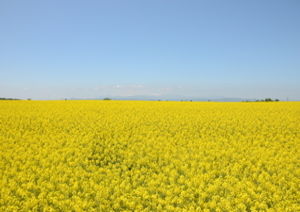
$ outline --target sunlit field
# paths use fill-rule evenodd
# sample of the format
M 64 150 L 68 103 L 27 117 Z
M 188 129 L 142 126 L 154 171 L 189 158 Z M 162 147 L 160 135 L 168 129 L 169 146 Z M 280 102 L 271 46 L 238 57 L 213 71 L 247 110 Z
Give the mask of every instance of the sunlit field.
M 243 103 L 186 102 L 154 101 L 0 101 L 0 178 L 1 182 L 0 211 L 132 211 L 201 211 L 210 212 L 253 211 L 293 212 L 300 211 L 300 102 L 259 102 Z

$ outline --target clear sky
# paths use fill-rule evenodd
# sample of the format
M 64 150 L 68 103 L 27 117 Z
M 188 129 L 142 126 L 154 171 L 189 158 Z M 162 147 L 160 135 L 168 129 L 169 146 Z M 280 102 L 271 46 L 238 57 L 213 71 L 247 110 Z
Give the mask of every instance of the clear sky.
M 179 95 L 203 97 L 213 96 L 251 98 L 272 98 L 300 100 L 300 0 L 294 0 L 221 0 L 193 0 L 189 1 L 167 0 L 105 0 L 62 0 L 41 1 L 37 0 L 2 0 L 0 4 L 0 97 L 28 99 L 92 98 L 108 95 Z

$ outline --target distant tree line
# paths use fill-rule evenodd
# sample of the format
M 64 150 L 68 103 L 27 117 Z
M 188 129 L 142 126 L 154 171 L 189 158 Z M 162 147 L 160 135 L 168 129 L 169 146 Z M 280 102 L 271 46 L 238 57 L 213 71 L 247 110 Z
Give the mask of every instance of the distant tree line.
M 263 100 L 257 100 L 254 102 L 275 102 L 273 101 L 278 102 L 279 102 L 279 99 L 272 100 L 271 98 L 266 98 Z M 247 100 L 245 101 L 242 102 L 252 102 Z
M 279 101 L 279 99 L 272 100 L 271 98 L 266 98 L 264 101 L 266 102 Z M 260 100 L 262 101 L 264 100 Z
M 22 99 L 12 98 L 1 98 L 0 96 L 0 100 L 20 100 Z

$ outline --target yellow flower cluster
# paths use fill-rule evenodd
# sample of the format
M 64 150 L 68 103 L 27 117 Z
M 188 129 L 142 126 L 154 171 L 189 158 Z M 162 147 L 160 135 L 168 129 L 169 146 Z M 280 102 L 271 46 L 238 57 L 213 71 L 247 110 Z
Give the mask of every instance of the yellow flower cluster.
M 243 212 L 268 211 L 272 212 L 285 211 L 300 211 L 300 102 L 223 103 L 203 102 L 105 101 L 0 101 L 0 211 L 125 211 L 166 211 Z

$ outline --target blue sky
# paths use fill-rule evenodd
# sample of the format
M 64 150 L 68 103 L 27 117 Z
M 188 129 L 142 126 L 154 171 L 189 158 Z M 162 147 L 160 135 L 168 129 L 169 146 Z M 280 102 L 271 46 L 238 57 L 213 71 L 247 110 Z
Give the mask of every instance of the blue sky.
M 0 97 L 43 99 L 80 98 L 92 98 L 108 95 L 120 95 L 124 96 L 137 95 L 178 95 L 204 97 L 216 96 L 225 97 L 258 98 L 300 99 L 300 0 L 294 0 L 255 0 L 235 1 L 198 0 L 185 1 L 171 0 L 119 1 L 113 0 L 105 1 L 87 0 L 89 1 L 68 0 L 34 1 L 9 0 L 0 2 Z

